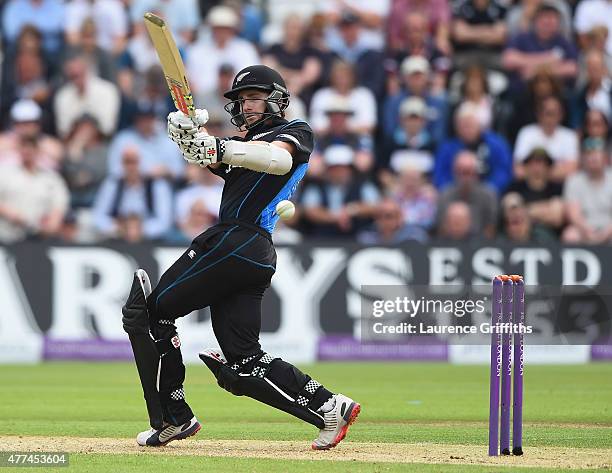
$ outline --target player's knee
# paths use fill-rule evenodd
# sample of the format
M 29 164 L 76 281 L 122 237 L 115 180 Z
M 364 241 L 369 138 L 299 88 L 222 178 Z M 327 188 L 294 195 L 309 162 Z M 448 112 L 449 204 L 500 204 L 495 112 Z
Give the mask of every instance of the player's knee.
M 149 318 L 147 312 L 146 299 L 136 276 L 135 276 L 128 298 L 125 304 L 122 308 L 122 320 L 124 331 L 130 335 L 145 334 L 148 332 L 148 328 Z

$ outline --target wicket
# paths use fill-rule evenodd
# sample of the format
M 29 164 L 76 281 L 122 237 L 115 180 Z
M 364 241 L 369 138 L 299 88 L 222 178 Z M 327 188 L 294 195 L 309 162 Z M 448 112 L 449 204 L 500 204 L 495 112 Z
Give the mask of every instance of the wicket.
M 524 357 L 524 335 L 518 328 L 524 325 L 525 319 L 524 296 L 524 282 L 522 276 L 514 275 L 500 275 L 493 278 L 492 323 L 492 328 L 499 327 L 503 330 L 492 330 L 491 343 L 489 434 L 489 456 L 497 456 L 500 451 L 502 455 L 510 455 L 510 423 L 511 401 L 513 425 L 512 432 L 513 455 L 522 455 L 522 420 Z M 500 425 L 500 377 L 501 379 L 501 428 Z M 513 326 L 512 334 L 507 330 L 502 329 Z

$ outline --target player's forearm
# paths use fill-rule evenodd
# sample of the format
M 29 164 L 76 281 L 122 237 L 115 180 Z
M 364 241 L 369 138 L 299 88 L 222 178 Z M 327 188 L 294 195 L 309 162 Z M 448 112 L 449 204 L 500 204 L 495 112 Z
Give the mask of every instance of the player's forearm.
M 224 163 L 274 175 L 283 175 L 290 171 L 293 164 L 292 154 L 285 148 L 271 143 L 260 141 L 242 142 L 240 141 L 228 140 L 220 144 L 220 152 Z

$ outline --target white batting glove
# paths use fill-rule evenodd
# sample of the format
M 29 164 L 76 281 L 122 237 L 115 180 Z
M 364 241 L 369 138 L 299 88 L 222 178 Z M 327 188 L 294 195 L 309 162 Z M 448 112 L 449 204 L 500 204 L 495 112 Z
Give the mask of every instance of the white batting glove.
M 171 140 L 178 144 L 182 141 L 189 138 L 198 132 L 199 128 L 207 123 L 209 116 L 206 109 L 196 109 L 194 119 L 180 111 L 172 112 L 168 114 L 167 121 L 167 133 Z
M 179 147 L 185 160 L 192 164 L 197 164 L 203 167 L 221 161 L 223 155 L 224 145 L 224 141 L 220 139 L 202 132 L 197 132 L 188 139 L 182 141 Z

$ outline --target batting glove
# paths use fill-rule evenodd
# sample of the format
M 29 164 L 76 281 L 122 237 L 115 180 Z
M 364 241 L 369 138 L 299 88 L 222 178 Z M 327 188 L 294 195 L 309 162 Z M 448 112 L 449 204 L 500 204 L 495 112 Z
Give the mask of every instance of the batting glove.
M 187 140 L 183 140 L 179 147 L 185 160 L 192 164 L 196 164 L 203 167 L 221 161 L 224 151 L 224 141 L 216 137 L 208 135 L 202 132 L 198 132 Z
M 209 116 L 206 109 L 196 109 L 194 119 L 180 111 L 172 112 L 168 114 L 167 121 L 167 133 L 171 140 L 180 145 L 182 140 L 187 140 L 198 132 L 199 128 L 207 123 Z

